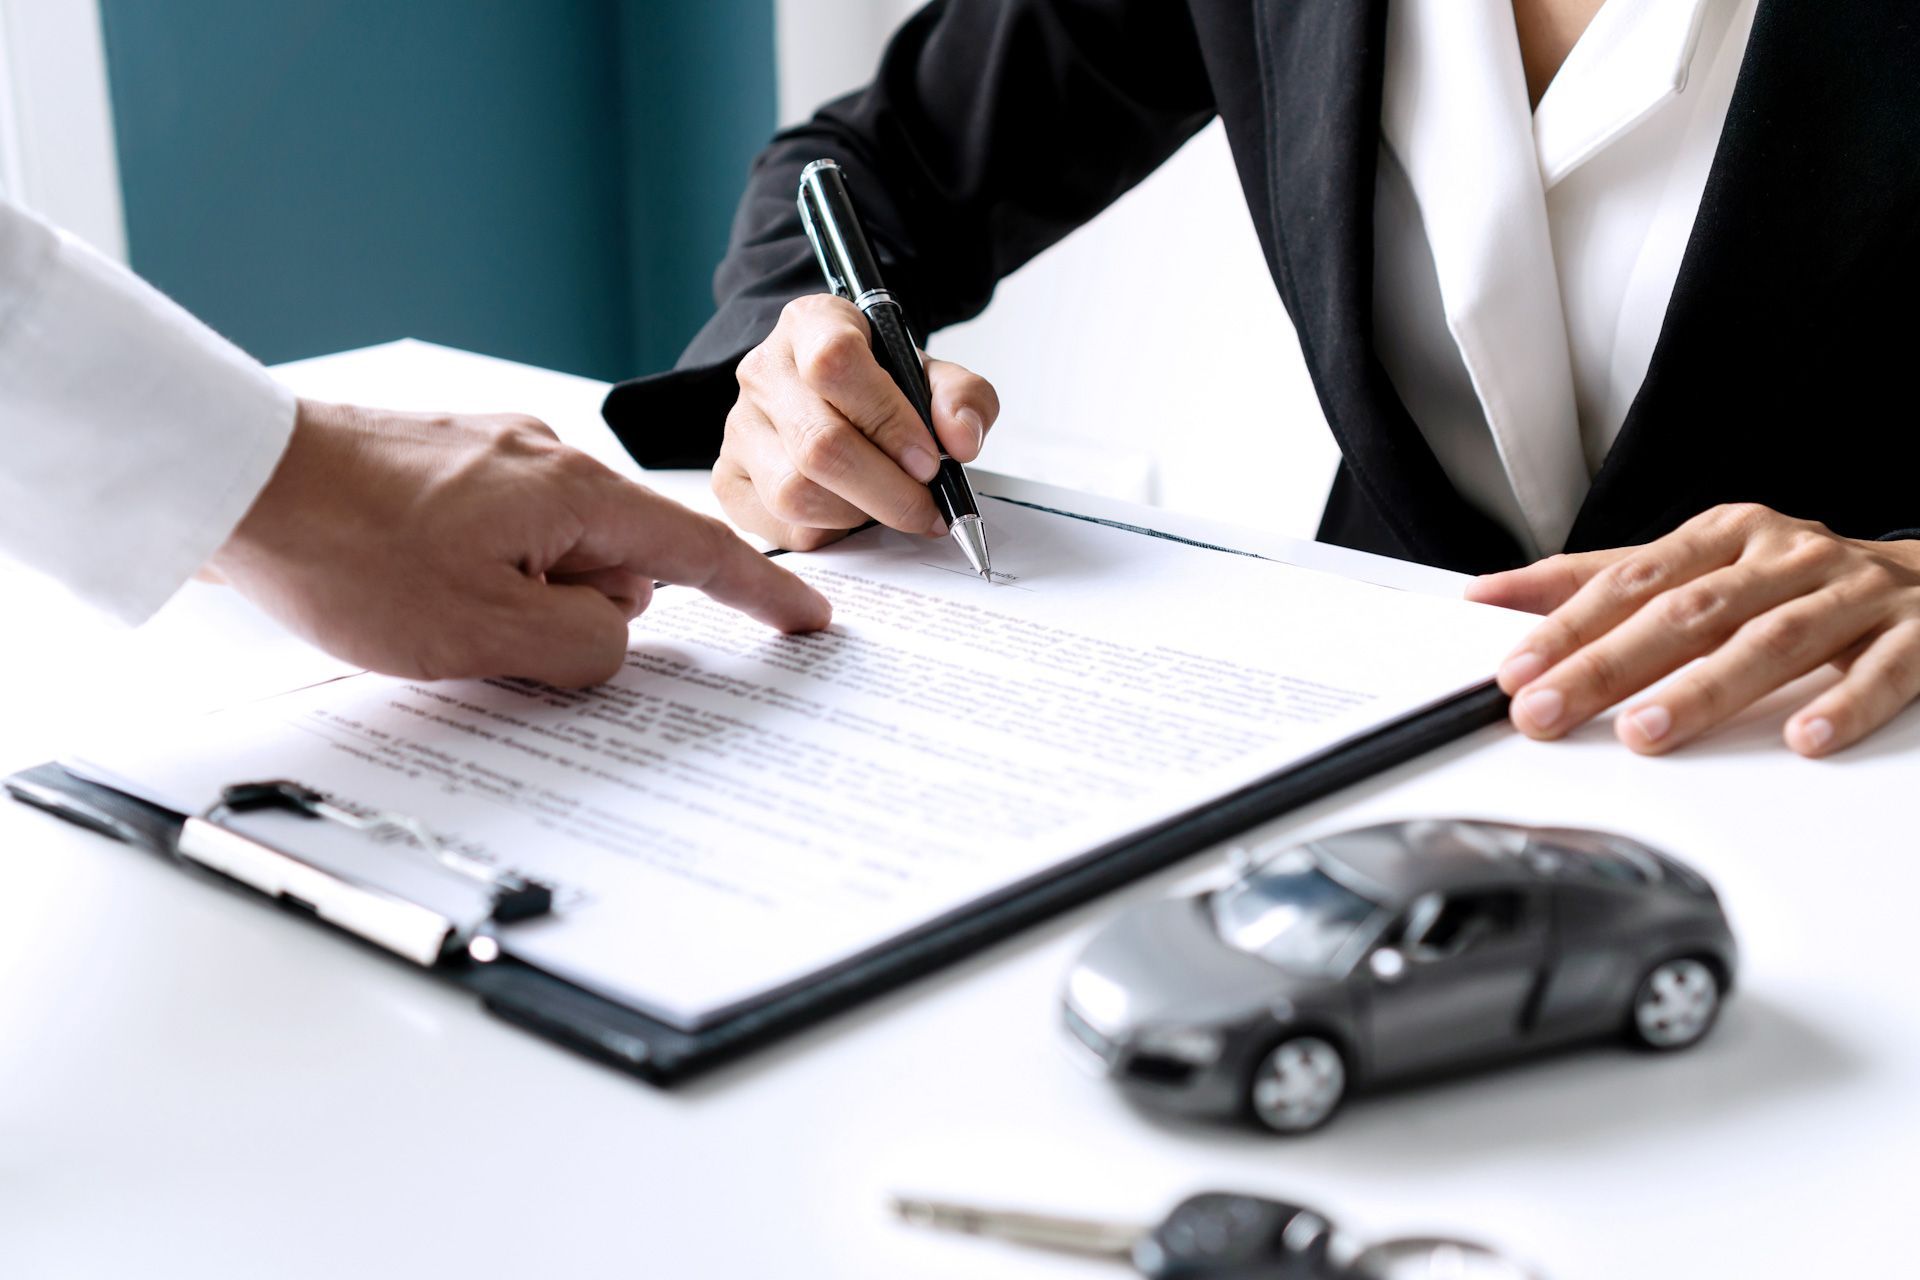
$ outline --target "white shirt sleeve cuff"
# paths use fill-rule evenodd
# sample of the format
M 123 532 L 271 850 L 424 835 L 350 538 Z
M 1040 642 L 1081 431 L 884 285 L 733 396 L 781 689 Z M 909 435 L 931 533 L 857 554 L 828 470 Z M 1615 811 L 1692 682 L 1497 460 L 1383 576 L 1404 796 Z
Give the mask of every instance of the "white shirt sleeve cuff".
M 159 608 L 224 542 L 266 484 L 286 447 L 295 418 L 295 397 L 260 365 L 137 277 L 85 245 L 8 206 L 0 205 L 0 551 L 60 579 L 89 603 L 129 623 L 139 623 Z

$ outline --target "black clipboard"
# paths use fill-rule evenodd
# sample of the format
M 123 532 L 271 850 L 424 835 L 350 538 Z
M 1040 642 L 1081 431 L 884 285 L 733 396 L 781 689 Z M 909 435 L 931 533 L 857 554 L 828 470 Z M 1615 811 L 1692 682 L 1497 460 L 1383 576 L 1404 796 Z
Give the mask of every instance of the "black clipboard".
M 1504 718 L 1508 698 L 1490 681 L 1216 800 L 1202 810 L 1171 819 L 1009 890 L 990 895 L 861 957 L 823 971 L 698 1030 L 683 1030 L 503 954 L 487 964 L 453 960 L 415 970 L 472 991 L 490 1013 L 556 1043 L 659 1086 L 678 1083 L 916 980 L 1032 926 L 1288 812 Z M 6 778 L 5 789 L 19 801 L 172 861 L 187 818 L 46 763 Z M 1233 554 L 1251 553 L 1101 519 L 1102 524 Z M 350 931 L 335 929 L 353 942 L 404 964 Z M 1022 502 L 1018 504 L 1083 519 L 1084 515 Z M 309 914 L 312 923 L 335 928 Z

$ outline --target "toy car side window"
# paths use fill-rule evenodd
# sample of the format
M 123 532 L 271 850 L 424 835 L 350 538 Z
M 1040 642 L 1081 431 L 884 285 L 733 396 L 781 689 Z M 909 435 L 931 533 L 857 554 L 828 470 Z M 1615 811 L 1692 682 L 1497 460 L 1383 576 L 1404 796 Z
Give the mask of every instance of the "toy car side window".
M 1449 894 L 1439 902 L 1436 911 L 1432 903 L 1416 903 L 1403 924 L 1403 945 L 1416 960 L 1429 961 L 1459 955 L 1483 943 L 1516 933 L 1522 926 L 1526 903 L 1521 893 L 1512 889 Z

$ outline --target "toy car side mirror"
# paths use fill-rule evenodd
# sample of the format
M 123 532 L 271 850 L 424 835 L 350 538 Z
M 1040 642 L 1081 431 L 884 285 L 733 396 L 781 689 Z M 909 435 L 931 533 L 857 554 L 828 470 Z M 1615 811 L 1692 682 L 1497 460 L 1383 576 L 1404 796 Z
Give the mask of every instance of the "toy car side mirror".
M 1392 947 L 1381 947 L 1370 954 L 1368 962 L 1370 970 L 1378 981 L 1390 984 L 1398 981 L 1404 976 L 1407 966 L 1406 958 L 1400 950 Z

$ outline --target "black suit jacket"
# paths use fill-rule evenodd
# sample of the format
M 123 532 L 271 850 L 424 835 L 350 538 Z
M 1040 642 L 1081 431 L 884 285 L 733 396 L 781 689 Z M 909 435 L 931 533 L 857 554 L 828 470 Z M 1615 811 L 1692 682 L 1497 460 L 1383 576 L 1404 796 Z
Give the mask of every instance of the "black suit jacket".
M 645 465 L 708 466 L 716 455 L 738 358 L 771 330 L 785 301 L 822 287 L 793 205 L 800 168 L 829 155 L 843 164 L 896 289 L 924 334 L 982 311 L 999 280 L 1126 192 L 1217 114 L 1223 122 L 1263 251 L 1344 458 L 1320 533 L 1325 540 L 1476 573 L 1520 562 L 1513 538 L 1457 494 L 1391 385 L 1372 347 L 1372 227 L 1387 0 L 939 0 L 901 28 L 871 85 L 776 138 L 756 161 L 715 286 L 719 308 L 672 373 L 621 384 L 606 401 L 606 419 Z M 1717 503 L 1752 500 L 1862 538 L 1920 526 L 1920 359 L 1920 12 L 1904 0 L 1761 0 L 1731 107 L 1649 371 L 1570 534 L 1570 551 L 1645 542 Z

